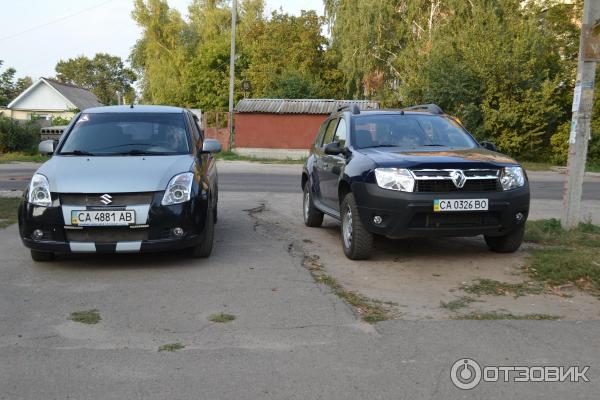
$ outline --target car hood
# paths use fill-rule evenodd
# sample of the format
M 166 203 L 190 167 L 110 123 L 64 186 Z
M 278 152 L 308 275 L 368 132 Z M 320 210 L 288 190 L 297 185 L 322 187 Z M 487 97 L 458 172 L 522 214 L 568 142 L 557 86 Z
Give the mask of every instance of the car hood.
M 504 155 L 481 148 L 457 150 L 453 149 L 445 149 L 406 151 L 401 151 L 397 148 L 368 148 L 359 150 L 379 166 L 388 167 L 425 168 L 481 168 L 498 167 L 517 164 L 516 161 Z
M 142 156 L 94 157 L 66 156 L 53 156 L 37 172 L 44 175 L 48 178 L 51 191 L 61 193 L 96 193 L 107 192 L 114 193 L 164 191 L 168 183 L 173 176 L 179 173 L 188 172 L 195 159 L 190 155 L 164 156 Z

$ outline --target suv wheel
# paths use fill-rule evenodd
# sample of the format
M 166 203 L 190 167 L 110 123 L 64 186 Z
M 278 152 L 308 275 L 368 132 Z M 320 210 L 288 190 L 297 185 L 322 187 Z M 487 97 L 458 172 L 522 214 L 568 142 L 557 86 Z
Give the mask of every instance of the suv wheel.
M 341 207 L 342 233 L 342 246 L 345 254 L 349 259 L 356 260 L 366 259 L 370 257 L 373 240 L 373 234 L 366 230 L 359 216 L 358 211 L 353 193 L 348 193 L 343 200 Z
M 202 239 L 201 243 L 196 246 L 191 248 L 190 251 L 191 256 L 195 258 L 206 258 L 210 256 L 212 251 L 214 238 L 214 226 L 215 224 L 214 211 L 213 207 L 208 206 L 204 229 L 202 235 Z
M 525 226 L 524 224 L 504 236 L 490 236 L 484 235 L 485 242 L 492 251 L 500 253 L 513 253 L 519 249 L 523 240 Z
M 313 227 L 318 227 L 322 225 L 324 214 L 314 206 L 312 199 L 312 195 L 310 189 L 310 184 L 307 180 L 304 187 L 303 202 L 303 212 L 304 222 L 306 226 Z
M 38 262 L 46 262 L 54 260 L 55 256 L 54 253 L 38 251 L 36 250 L 30 250 L 32 260 Z

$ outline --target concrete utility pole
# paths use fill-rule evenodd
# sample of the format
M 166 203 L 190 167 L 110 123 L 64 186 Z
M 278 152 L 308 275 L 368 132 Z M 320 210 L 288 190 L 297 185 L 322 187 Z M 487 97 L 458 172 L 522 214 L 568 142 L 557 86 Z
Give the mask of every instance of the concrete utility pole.
M 563 202 L 562 226 L 567 229 L 577 227 L 580 222 L 580 216 L 582 189 L 589 141 L 591 137 L 590 126 L 591 122 L 595 83 L 596 65 L 600 58 L 600 35 L 598 31 L 600 24 L 600 0 L 585 0 L 580 39 L 579 55 L 576 84 L 572 109 L 573 113 L 569 142 L 569 149 L 567 171 L 567 178 L 564 189 Z
M 235 38 L 236 34 L 237 14 L 237 0 L 232 0 L 232 11 L 231 38 L 230 61 L 230 73 L 229 96 L 229 140 L 230 150 L 233 146 L 234 142 L 234 129 L 233 125 L 234 121 L 234 97 L 235 75 L 235 62 L 236 58 L 235 51 Z

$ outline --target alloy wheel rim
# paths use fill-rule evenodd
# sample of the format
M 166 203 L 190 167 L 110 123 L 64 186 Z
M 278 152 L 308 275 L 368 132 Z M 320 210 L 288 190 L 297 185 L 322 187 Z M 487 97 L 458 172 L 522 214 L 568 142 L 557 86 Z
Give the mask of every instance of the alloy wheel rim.
M 344 215 L 343 222 L 343 236 L 344 244 L 346 248 L 350 249 L 352 242 L 352 233 L 353 235 L 352 224 L 353 220 L 352 211 L 350 207 L 348 207 Z

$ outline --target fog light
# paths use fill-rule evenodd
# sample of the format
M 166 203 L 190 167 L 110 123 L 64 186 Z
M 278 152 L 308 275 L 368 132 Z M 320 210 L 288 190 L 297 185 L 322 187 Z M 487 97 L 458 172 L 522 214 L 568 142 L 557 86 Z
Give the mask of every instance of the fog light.
M 524 218 L 524 214 L 520 212 L 519 212 L 515 215 L 516 221 L 521 222 Z
M 173 227 L 172 232 L 173 236 L 178 237 L 182 237 L 184 234 L 184 230 L 182 228 L 178 227 L 174 228 Z
M 382 223 L 382 221 L 383 221 L 381 216 L 375 216 L 373 219 L 374 224 L 378 225 Z
M 32 236 L 32 237 L 34 240 L 38 240 L 42 239 L 44 235 L 43 231 L 37 229 L 33 231 Z

